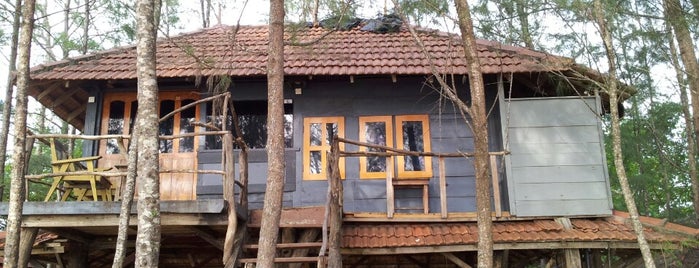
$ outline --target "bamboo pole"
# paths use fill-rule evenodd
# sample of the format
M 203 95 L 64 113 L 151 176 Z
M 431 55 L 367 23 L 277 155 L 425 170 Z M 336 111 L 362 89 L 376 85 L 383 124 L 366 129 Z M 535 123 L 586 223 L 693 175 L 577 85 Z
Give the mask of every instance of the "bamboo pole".
M 441 218 L 446 219 L 448 216 L 447 202 L 446 187 L 446 176 L 445 161 L 444 157 L 440 157 L 438 158 L 439 164 L 439 182 L 440 204 L 440 208 Z
M 224 145 L 223 156 L 223 169 L 225 172 L 223 179 L 223 189 L 224 197 L 227 207 L 227 217 L 228 221 L 223 248 L 223 259 L 224 267 L 235 267 L 236 256 L 232 256 L 234 249 L 234 239 L 237 226 L 237 216 L 235 202 L 235 183 L 233 151 L 233 141 L 232 134 L 226 134 L 223 138 Z
M 220 94 L 195 101 L 179 108 L 172 111 L 159 119 L 159 122 L 162 122 L 168 119 L 178 113 L 196 105 L 202 103 L 206 102 L 222 97 L 230 95 L 230 93 L 229 92 L 225 92 Z
M 343 205 L 343 188 L 339 166 L 339 144 L 338 137 L 334 136 L 330 151 L 329 164 L 333 167 L 329 171 L 329 186 L 331 190 L 329 221 L 329 232 L 328 247 L 329 249 L 327 267 L 342 267 L 342 256 L 340 251 L 342 238 L 342 227 Z
M 393 161 L 392 157 L 386 157 L 386 183 L 387 215 L 388 219 L 393 218 L 395 210 L 395 200 L 393 184 Z
M 355 141 L 343 138 L 338 138 L 339 141 L 342 142 L 359 146 L 379 149 L 387 151 L 387 152 L 370 152 L 365 151 L 347 152 L 342 152 L 342 156 L 382 156 L 401 155 L 420 156 L 443 157 L 474 157 L 476 154 L 467 152 L 449 153 L 444 153 L 422 152 L 404 150 L 391 147 L 378 145 L 364 142 Z M 510 153 L 507 151 L 501 151 L 497 152 L 489 152 L 490 155 L 505 155 Z M 398 153 L 396 154 L 392 154 L 388 152 Z

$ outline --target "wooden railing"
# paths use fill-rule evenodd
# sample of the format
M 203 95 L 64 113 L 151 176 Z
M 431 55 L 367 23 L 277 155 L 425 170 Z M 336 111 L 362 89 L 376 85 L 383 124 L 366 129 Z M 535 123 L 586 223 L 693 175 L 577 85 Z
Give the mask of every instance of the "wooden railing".
M 445 159 L 450 158 L 470 158 L 475 156 L 474 153 L 463 152 L 447 153 L 421 152 L 404 150 L 391 147 L 356 141 L 337 137 L 334 141 L 363 147 L 376 149 L 381 151 L 339 151 L 336 153 L 331 150 L 330 155 L 338 154 L 338 157 L 361 157 L 376 156 L 385 157 L 386 161 L 387 213 L 388 218 L 393 218 L 395 211 L 395 196 L 393 191 L 395 176 L 393 173 L 393 157 L 400 156 L 412 156 L 435 157 L 438 159 L 440 213 L 442 218 L 447 218 L 449 212 L 447 208 L 446 175 Z M 497 165 L 497 158 L 508 154 L 504 151 L 498 152 L 489 152 L 490 171 L 493 194 L 493 204 L 496 217 L 502 217 L 502 212 L 501 195 Z

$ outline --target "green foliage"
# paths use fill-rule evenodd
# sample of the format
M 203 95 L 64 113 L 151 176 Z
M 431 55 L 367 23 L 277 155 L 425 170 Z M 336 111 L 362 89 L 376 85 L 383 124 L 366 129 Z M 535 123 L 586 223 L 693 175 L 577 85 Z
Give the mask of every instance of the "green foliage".
M 403 12 L 410 18 L 411 23 L 421 26 L 429 23 L 439 25 L 443 19 L 445 15 L 449 13 L 449 7 L 451 3 L 450 1 L 438 0 L 399 0 Z
M 681 104 L 669 102 L 651 103 L 649 108 L 643 113 L 637 113 L 632 110 L 632 114 L 622 122 L 622 147 L 624 154 L 624 163 L 629 180 L 639 211 L 643 215 L 668 219 L 672 221 L 692 224 L 693 214 L 691 183 L 687 175 L 686 154 L 686 145 L 683 139 L 683 133 L 676 131 L 681 124 Z M 606 140 L 608 161 L 615 209 L 626 210 L 617 177 L 612 155 L 610 136 L 606 135 Z

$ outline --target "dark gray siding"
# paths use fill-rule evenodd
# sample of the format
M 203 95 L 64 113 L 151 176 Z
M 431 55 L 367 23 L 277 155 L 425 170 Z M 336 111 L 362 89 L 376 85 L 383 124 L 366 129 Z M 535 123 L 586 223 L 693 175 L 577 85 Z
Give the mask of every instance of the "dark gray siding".
M 345 120 L 345 137 L 358 141 L 358 116 L 429 114 L 432 152 L 473 152 L 473 139 L 472 134 L 454 107 L 430 88 L 423 85 L 425 79 L 421 77 L 398 77 L 396 82 L 392 82 L 390 76 L 373 78 L 355 77 L 353 84 L 347 77 L 329 79 L 322 78 L 306 81 L 302 94 L 296 95 L 290 89 L 286 90 L 285 98 L 293 100 L 294 122 L 294 147 L 286 151 L 286 181 L 284 205 L 297 207 L 325 205 L 327 181 L 303 181 L 302 155 L 303 117 L 343 116 Z M 386 188 L 384 179 L 359 179 L 359 158 L 346 158 L 345 201 L 344 206 L 345 212 L 386 212 Z M 449 212 L 466 212 L 475 210 L 474 174 L 471 161 L 466 159 L 447 159 L 446 164 L 448 207 Z M 250 208 L 262 207 L 262 198 L 266 177 L 266 155 L 263 150 L 251 151 L 250 160 Z M 253 82 L 236 82 L 232 90 L 234 100 L 264 100 L 266 96 L 265 81 Z M 219 175 L 200 175 L 197 190 L 199 198 L 220 197 L 222 191 L 220 187 L 221 179 Z M 396 194 L 396 207 L 420 207 L 422 194 L 416 190 L 398 190 Z M 199 167 L 203 169 L 220 169 L 220 150 L 200 150 Z M 437 159 L 433 159 L 433 176 L 430 180 L 430 212 L 439 212 L 438 169 Z M 491 123 L 499 137 L 498 111 L 492 113 Z M 491 147 L 498 148 L 501 143 L 498 136 L 491 139 Z M 359 148 L 347 145 L 344 149 L 352 151 Z M 489 102 L 494 103 L 495 93 L 489 95 Z M 467 85 L 463 84 L 459 92 L 467 92 Z
M 511 200 L 511 212 L 518 216 L 559 216 L 582 215 L 610 215 L 612 208 L 600 122 L 598 115 L 599 108 L 595 98 L 566 97 L 558 98 L 513 99 L 510 105 L 510 119 L 508 129 L 509 142 L 511 154 L 508 158 L 510 164 L 508 169 Z
M 437 93 L 423 84 L 425 80 L 421 77 L 399 77 L 394 84 L 388 76 L 376 78 L 357 78 L 353 84 L 347 80 L 319 81 L 311 81 L 300 96 L 294 96 L 295 126 L 295 141 L 302 141 L 302 117 L 345 116 L 345 137 L 355 140 L 359 139 L 358 116 L 429 114 L 432 152 L 474 151 L 472 134 L 452 105 L 439 97 Z M 386 212 L 386 187 L 384 179 L 359 179 L 359 158 L 346 158 L 345 198 L 344 208 L 346 212 Z M 449 159 L 446 164 L 448 207 L 449 212 L 475 211 L 474 173 L 471 162 L 464 159 Z M 293 204 L 298 207 L 324 204 L 327 187 L 327 183 L 323 181 L 309 181 L 297 180 L 297 190 L 294 194 Z M 416 190 L 398 190 L 396 194 L 396 207 L 421 207 L 421 193 Z M 429 187 L 431 212 L 439 212 L 438 169 L 437 159 L 433 159 L 433 175 Z M 302 156 L 299 150 L 296 161 L 298 179 L 302 176 Z M 358 150 L 356 146 L 346 146 L 346 150 Z M 467 92 L 467 85 L 462 85 L 461 92 Z

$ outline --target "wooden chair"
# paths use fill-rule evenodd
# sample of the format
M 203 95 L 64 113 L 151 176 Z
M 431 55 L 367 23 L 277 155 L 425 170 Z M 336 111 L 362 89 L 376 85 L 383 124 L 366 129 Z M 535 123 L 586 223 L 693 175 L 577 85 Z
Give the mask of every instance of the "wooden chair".
M 64 188 L 65 192 L 61 200 L 65 202 L 72 192 L 76 195 L 78 201 L 83 201 L 86 197 L 91 195 L 94 201 L 98 201 L 98 196 L 107 201 L 112 201 L 112 196 L 111 185 L 109 181 L 101 176 L 97 175 L 81 174 L 73 175 L 61 175 L 53 177 L 53 182 L 44 200 L 49 201 L 56 190 L 61 184 Z M 95 167 L 95 161 L 102 157 L 96 156 L 77 158 L 73 158 L 68 155 L 62 144 L 53 138 L 50 139 L 51 155 L 51 164 L 53 173 L 62 173 L 82 171 L 93 172 L 98 171 Z

